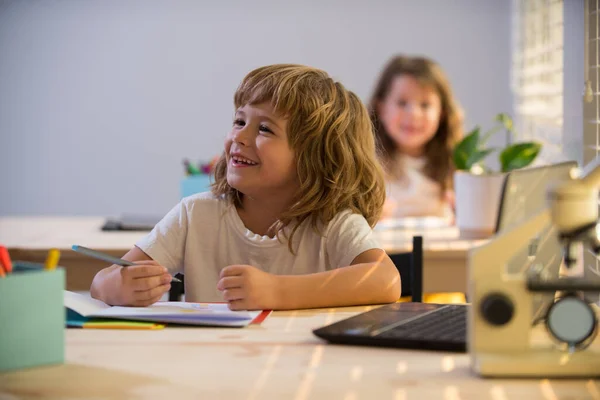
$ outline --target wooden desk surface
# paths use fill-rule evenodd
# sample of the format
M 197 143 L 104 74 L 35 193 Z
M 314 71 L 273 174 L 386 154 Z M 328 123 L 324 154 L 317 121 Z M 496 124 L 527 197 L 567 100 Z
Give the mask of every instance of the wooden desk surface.
M 73 243 L 103 251 L 119 257 L 129 250 L 139 238 L 147 232 L 105 232 L 100 230 L 106 218 L 100 217 L 0 217 L 0 242 L 8 248 L 13 258 L 26 261 L 43 262 L 49 248 L 58 248 L 62 254 L 60 264 L 67 269 L 67 290 L 88 290 L 95 273 L 108 264 L 81 255 L 70 250 Z M 402 229 L 379 231 L 373 233 L 384 249 L 389 252 L 409 252 L 412 248 L 412 237 L 419 234 L 424 236 L 424 292 L 466 292 L 466 259 L 468 250 L 484 242 L 483 240 L 469 240 L 461 238 L 456 228 L 438 228 L 425 230 Z
M 372 307 L 275 312 L 261 325 L 238 329 L 198 328 L 168 328 L 156 331 L 98 330 L 68 329 L 66 333 L 66 364 L 0 374 L 0 398 L 93 398 L 121 399 L 156 398 L 194 399 L 203 398 L 236 399 L 443 399 L 529 399 L 600 399 L 600 382 L 591 380 L 484 380 L 471 373 L 468 354 L 332 345 L 327 345 L 311 333 L 313 329 L 367 310 Z

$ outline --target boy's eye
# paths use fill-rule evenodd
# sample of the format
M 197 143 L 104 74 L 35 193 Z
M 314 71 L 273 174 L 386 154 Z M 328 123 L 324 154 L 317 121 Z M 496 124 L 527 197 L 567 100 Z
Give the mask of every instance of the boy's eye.
M 241 119 L 235 119 L 233 124 L 235 125 L 233 126 L 244 126 L 245 124 L 245 122 Z
M 265 125 L 261 124 L 259 127 L 259 131 L 261 131 L 269 133 L 273 133 L 271 129 L 270 129 Z

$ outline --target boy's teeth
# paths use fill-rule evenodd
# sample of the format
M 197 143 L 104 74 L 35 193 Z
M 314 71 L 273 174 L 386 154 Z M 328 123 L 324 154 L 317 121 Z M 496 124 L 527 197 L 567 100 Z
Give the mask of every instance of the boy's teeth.
M 234 156 L 233 158 L 236 162 L 240 162 L 251 165 L 255 165 L 256 164 L 255 162 L 250 160 L 243 157 L 238 156 Z

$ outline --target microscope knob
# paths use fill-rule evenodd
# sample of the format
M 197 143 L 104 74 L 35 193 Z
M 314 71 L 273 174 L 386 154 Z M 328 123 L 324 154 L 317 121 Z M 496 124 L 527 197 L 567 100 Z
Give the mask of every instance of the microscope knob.
M 492 325 L 500 326 L 506 324 L 512 319 L 514 312 L 514 306 L 511 300 L 506 295 L 499 293 L 491 293 L 484 297 L 480 307 L 480 313 L 486 321 Z
M 598 325 L 594 310 L 588 303 L 572 294 L 565 296 L 554 302 L 547 312 L 546 319 L 546 325 L 549 332 L 559 341 L 566 343 L 570 346 L 578 346 L 594 335 Z

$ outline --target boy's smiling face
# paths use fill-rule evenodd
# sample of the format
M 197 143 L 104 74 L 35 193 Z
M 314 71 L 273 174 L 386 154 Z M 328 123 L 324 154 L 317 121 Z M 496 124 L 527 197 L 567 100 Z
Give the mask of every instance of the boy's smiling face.
M 283 196 L 288 197 L 296 192 L 298 185 L 294 153 L 289 145 L 287 133 L 287 120 L 276 113 L 270 103 L 248 104 L 241 107 L 236 111 L 232 128 L 225 141 L 225 152 L 227 156 L 227 181 L 229 185 L 246 195 L 256 198 L 267 196 Z

